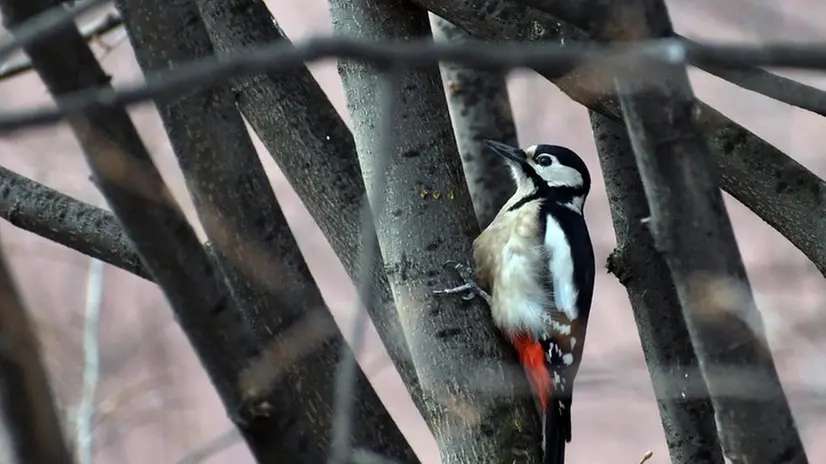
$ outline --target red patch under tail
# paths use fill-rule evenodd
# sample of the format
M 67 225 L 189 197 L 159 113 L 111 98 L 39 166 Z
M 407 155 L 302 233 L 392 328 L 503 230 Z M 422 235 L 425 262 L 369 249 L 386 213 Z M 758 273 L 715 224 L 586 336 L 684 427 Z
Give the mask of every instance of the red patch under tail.
M 546 360 L 546 356 L 542 347 L 539 342 L 526 335 L 517 335 L 514 340 L 514 345 L 519 356 L 520 362 L 526 370 L 530 384 L 538 398 L 543 412 L 548 410 L 549 397 L 551 392 L 551 377 Z

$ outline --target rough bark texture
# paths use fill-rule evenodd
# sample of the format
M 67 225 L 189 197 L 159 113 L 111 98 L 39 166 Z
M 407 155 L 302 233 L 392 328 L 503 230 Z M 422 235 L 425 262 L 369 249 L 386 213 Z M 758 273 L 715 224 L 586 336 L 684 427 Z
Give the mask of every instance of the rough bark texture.
M 355 138 L 368 191 L 378 175 L 387 175 L 382 211 L 374 211 L 378 239 L 399 313 L 424 394 L 426 418 L 439 445 L 443 463 L 490 463 L 535 462 L 539 453 L 538 426 L 524 376 L 516 365 L 514 353 L 494 329 L 487 309 L 478 300 L 466 306 L 459 297 L 437 297 L 430 292 L 459 283 L 453 273 L 445 273 L 443 263 L 448 260 L 469 264 L 471 239 L 479 233 L 449 118 L 437 64 L 397 72 L 398 80 L 392 85 L 379 85 L 381 70 L 363 63 L 338 62 L 353 125 Z M 426 11 L 405 3 L 381 0 L 331 0 L 330 5 L 335 34 L 369 41 L 402 40 L 431 36 Z M 400 102 L 396 112 L 388 116 L 378 112 L 386 98 Z M 390 157 L 387 173 L 373 171 L 379 157 Z M 378 129 L 392 126 L 390 133 L 376 134 Z M 393 143 L 385 145 L 381 138 L 387 136 Z M 393 147 L 390 153 L 384 153 L 384 146 Z
M 446 89 L 448 107 L 458 148 L 462 158 L 464 170 L 479 225 L 483 229 L 491 222 L 502 206 L 513 193 L 514 189 L 507 166 L 482 143 L 482 139 L 490 139 L 518 147 L 518 140 L 509 98 L 505 73 L 500 70 L 488 70 L 468 67 L 454 63 L 440 63 L 441 76 Z M 471 38 L 466 32 L 438 16 L 429 14 L 434 40 L 461 42 Z
M 62 422 L 55 405 L 47 372 L 41 360 L 39 343 L 29 316 L 12 278 L 0 248 L 0 338 L 2 345 L 0 352 L 0 409 L 2 413 L 0 428 L 9 434 L 7 440 L 17 463 L 40 463 L 71 464 L 73 460 L 63 434 Z
M 237 78 L 231 84 L 238 108 L 261 140 L 316 222 L 352 279 L 356 281 L 360 275 L 359 260 L 361 249 L 360 210 L 366 195 L 352 134 L 306 67 L 297 70 Z M 229 53 L 244 47 L 254 47 L 276 41 L 287 40 L 263 2 L 252 0 L 196 0 L 214 47 L 220 52 Z M 399 321 L 383 265 L 371 270 L 372 291 L 365 306 L 393 362 L 419 410 L 423 410 L 420 400 L 419 385 Z
M 95 109 L 71 117 L 69 122 L 83 149 L 97 184 L 153 278 L 160 285 L 180 324 L 214 384 L 231 416 L 237 420 L 247 419 L 241 431 L 248 438 L 265 432 L 277 418 L 262 418 L 252 413 L 258 404 L 242 404 L 237 378 L 244 366 L 242 362 L 255 354 L 248 327 L 228 295 L 220 275 L 216 275 L 213 265 L 181 211 L 174 202 L 125 110 L 121 109 Z M 25 48 L 35 69 L 53 95 L 61 95 L 86 88 L 107 86 L 109 81 L 76 28 L 71 24 Z M 57 4 L 57 0 L 3 0 L 0 7 L 6 27 L 10 28 Z M 278 397 L 268 399 L 276 410 L 281 406 Z
M 0 167 L 0 216 L 13 225 L 149 280 L 152 278 L 114 215 L 109 212 L 61 193 L 35 181 Z
M 645 358 L 650 373 L 672 464 L 722 463 L 723 459 L 712 406 L 705 382 L 700 374 L 698 361 L 681 310 L 680 304 L 665 261 L 655 248 L 650 232 L 642 221 L 650 215 L 645 194 L 628 135 L 623 125 L 591 110 L 590 118 L 609 203 L 614 230 L 617 238 L 617 247 L 609 256 L 607 268 L 626 288 L 635 318 Z
M 187 96 L 170 103 L 159 103 L 158 108 L 200 219 L 231 292 L 240 309 L 249 320 L 262 352 L 290 348 L 300 352 L 295 359 L 283 358 L 272 363 L 253 360 L 241 379 L 248 402 L 275 395 L 280 397 L 289 408 L 267 412 L 293 421 L 274 424 L 253 446 L 259 460 L 322 461 L 329 447 L 334 414 L 335 376 L 338 361 L 343 351 L 350 351 L 325 303 L 282 213 L 229 89 L 218 87 Z M 212 46 L 194 1 L 184 0 L 172 4 L 155 0 L 119 0 L 117 4 L 124 15 L 127 29 L 139 63 L 145 73 L 165 71 L 181 63 L 213 55 Z M 352 420 L 364 426 L 351 428 L 353 445 L 404 462 L 415 462 L 416 458 L 360 368 L 356 366 L 352 400 L 354 404 Z M 299 342 L 295 336 L 302 331 L 307 338 Z M 294 445 L 299 441 L 307 443 L 307 450 Z
M 685 67 L 647 60 L 638 64 L 641 73 L 658 76 L 657 80 L 620 77 L 615 81 L 651 212 L 650 227 L 655 246 L 667 262 L 716 412 L 725 454 L 733 463 L 806 463 L 807 459 L 771 355 L 720 190 L 717 186 L 717 173 L 704 138 L 694 119 L 696 104 Z M 622 0 L 612 3 L 617 12 L 602 27 L 602 38 L 623 41 L 664 37 L 673 31 L 663 0 Z
M 821 273 L 826 277 L 826 214 L 822 214 L 826 208 L 826 182 L 770 144 L 698 100 L 696 118 L 709 143 L 713 158 L 720 170 L 720 186 L 785 237 L 814 263 Z M 528 7 L 513 0 L 500 0 L 492 4 L 484 0 L 457 0 L 449 2 L 438 0 L 411 0 L 479 38 L 495 40 L 546 41 L 558 42 L 584 39 L 586 35 L 580 30 L 560 22 L 540 11 Z M 562 76 L 537 70 L 574 100 L 617 121 L 622 121 L 620 106 L 613 91 L 613 82 L 608 75 L 600 70 L 584 67 Z

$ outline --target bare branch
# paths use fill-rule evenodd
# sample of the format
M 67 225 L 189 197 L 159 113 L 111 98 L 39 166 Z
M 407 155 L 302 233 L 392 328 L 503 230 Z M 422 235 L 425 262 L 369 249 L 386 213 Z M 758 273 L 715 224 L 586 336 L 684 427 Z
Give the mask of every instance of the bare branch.
M 365 317 L 366 313 L 359 306 L 357 310 L 353 353 L 343 353 L 336 379 L 336 397 L 337 413 L 334 431 L 334 440 L 328 464 L 345 464 L 351 460 L 353 448 L 349 438 L 349 431 L 352 427 L 352 398 L 355 385 L 356 360 L 354 354 L 359 352 L 363 342 Z M 392 130 L 392 117 L 398 110 L 400 102 L 392 91 L 399 82 L 401 72 L 400 68 L 393 68 L 380 76 L 384 99 L 380 103 L 379 114 L 383 123 L 378 129 L 379 149 L 373 165 L 376 174 L 367 195 L 374 200 L 372 208 L 382 212 L 385 198 L 383 194 L 387 186 L 387 168 L 393 147 Z M 361 253 L 359 267 L 363 272 L 358 281 L 360 294 L 369 296 L 372 291 L 370 278 L 374 268 L 382 264 L 370 202 L 363 201 L 361 215 L 362 243 L 364 247 Z M 381 221 L 381 217 L 377 216 L 375 221 Z
M 787 104 L 811 111 L 817 114 L 826 115 L 826 92 L 815 87 L 809 86 L 755 67 L 734 70 L 723 67 L 706 66 L 701 63 L 695 63 L 702 69 L 733 84 Z M 598 38 L 596 33 L 611 15 L 611 3 L 600 0 L 517 0 L 529 6 L 537 8 L 576 27 L 592 38 Z M 758 2 L 752 2 L 746 8 L 751 10 L 765 7 Z M 667 36 L 685 40 L 691 44 L 695 43 L 673 32 Z M 777 15 L 777 11 L 763 13 Z
M 698 68 L 738 86 L 787 104 L 821 115 L 826 117 L 826 93 L 822 90 L 758 68 L 737 70 L 705 65 L 698 63 Z
M 53 398 L 47 372 L 41 360 L 39 344 L 26 309 L 13 281 L 0 248 L 0 338 L 2 342 L 0 349 L 0 408 L 16 459 L 19 464 L 40 463 L 71 464 L 73 460 L 63 434 L 63 430 Z
M 0 62 L 4 61 L 8 56 L 17 50 L 33 44 L 38 41 L 48 37 L 56 31 L 69 25 L 73 25 L 75 18 L 107 3 L 112 0 L 86 0 L 77 5 L 73 5 L 67 8 L 62 2 L 57 2 L 51 7 L 29 18 L 24 22 L 8 28 L 10 34 L 4 35 L 4 40 L 0 40 Z
M 451 61 L 471 66 L 503 68 L 529 67 L 538 69 L 577 102 L 614 118 L 618 118 L 618 103 L 607 90 L 611 77 L 628 69 L 627 63 L 642 59 L 654 60 L 666 63 L 681 62 L 695 62 L 699 65 L 738 69 L 754 65 L 819 69 L 826 67 L 826 46 L 795 43 L 784 43 L 768 45 L 732 44 L 720 45 L 692 44 L 676 39 L 660 39 L 629 45 L 613 45 L 573 44 L 567 45 L 477 42 L 470 44 L 433 43 L 427 40 L 389 41 L 379 43 L 335 38 L 311 38 L 296 46 L 281 41 L 242 53 L 199 60 L 160 76 L 149 76 L 148 81 L 121 86 L 121 92 L 108 88 L 78 91 L 59 99 L 59 108 L 45 106 L 31 110 L 0 113 L 0 134 L 51 124 L 71 115 L 91 108 L 102 109 L 129 105 L 149 100 L 164 101 L 220 84 L 237 76 L 244 76 L 277 70 L 282 71 L 302 67 L 305 62 L 334 57 L 353 61 L 387 65 L 402 62 L 414 67 L 441 61 Z M 599 74 L 564 73 L 587 66 L 597 70 Z
M 320 328 L 323 336 L 300 356 L 281 366 L 254 365 L 267 371 L 284 370 L 280 377 L 255 372 L 252 376 L 265 382 L 248 384 L 243 392 L 245 401 L 257 402 L 273 396 L 293 399 L 287 410 L 274 410 L 265 415 L 305 416 L 304 420 L 288 423 L 271 421 L 266 433 L 246 437 L 261 462 L 320 460 L 327 454 L 334 419 L 335 373 L 339 357 L 352 355 L 325 303 L 282 213 L 231 93 L 227 87 L 215 87 L 173 101 L 158 104 L 160 114 L 217 262 L 240 309 L 249 320 L 262 350 L 267 346 L 289 346 L 290 334 L 309 322 Z M 168 71 L 183 62 L 214 55 L 211 42 L 194 1 L 178 1 L 174 5 L 158 0 L 118 0 L 139 63 L 145 73 Z M 352 430 L 352 440 L 356 445 L 408 462 L 416 462 L 416 457 L 359 367 L 355 365 L 352 394 L 353 412 L 362 427 Z M 288 433 L 301 436 L 316 450 L 303 449 L 282 437 Z
M 122 19 L 119 13 L 113 11 L 106 14 L 85 25 L 81 29 L 81 34 L 87 40 L 99 37 L 117 28 L 122 25 Z M 31 70 L 32 68 L 31 61 L 24 55 L 17 59 L 0 63 L 0 81 L 11 78 Z
M 353 282 L 358 282 L 362 271 L 358 258 L 362 252 L 362 239 L 369 231 L 361 229 L 360 209 L 366 195 L 352 134 L 302 61 L 296 62 L 298 66 L 283 72 L 238 77 L 230 83 L 238 107 L 292 186 L 330 244 Z M 224 60 L 247 54 L 238 49 L 250 47 L 292 47 L 262 1 L 247 0 L 196 0 L 213 43 Z M 380 265 L 371 268 L 371 293 L 360 297 L 405 385 L 419 410 L 423 410 L 420 400 L 419 384 L 401 328 L 380 255 Z
M 0 167 L 0 216 L 15 226 L 149 280 L 152 278 L 115 217 L 112 213 L 73 198 L 37 182 Z
M 512 193 L 512 186 L 507 166 L 496 157 L 491 157 L 481 139 L 491 139 L 518 147 L 517 134 L 509 99 L 505 72 L 501 70 L 473 68 L 447 62 L 440 64 L 442 79 L 445 84 L 448 106 L 459 152 L 462 158 L 465 175 L 480 228 L 486 227 L 493 219 Z M 459 43 L 469 40 L 470 36 L 462 30 L 443 19 L 431 14 L 430 21 L 434 37 L 438 41 L 453 41 Z
M 591 110 L 590 117 L 609 202 L 618 247 L 609 256 L 607 267 L 627 289 L 657 401 L 672 464 L 723 463 L 714 415 L 706 384 L 699 372 L 698 361 L 681 310 L 680 303 L 665 261 L 657 251 L 644 220 L 649 217 L 649 208 L 625 126 Z
M 216 274 L 212 263 L 169 192 L 126 112 L 121 109 L 95 109 L 72 115 L 69 122 L 83 149 L 95 180 L 154 279 L 161 287 L 181 326 L 199 357 L 231 416 L 249 441 L 269 428 L 271 420 L 290 421 L 292 417 L 262 418 L 260 414 L 268 408 L 277 410 L 290 402 L 290 398 L 270 397 L 263 401 L 267 408 L 256 402 L 242 402 L 242 386 L 237 383 L 238 377 L 257 350 L 250 337 L 250 330 L 229 298 L 221 274 Z M 109 81 L 76 28 L 72 25 L 62 28 L 51 37 L 33 43 L 25 49 L 36 70 L 53 94 L 60 95 L 90 87 L 106 87 Z M 4 21 L 12 29 L 38 13 L 56 5 L 56 0 L 2 0 L 0 6 Z M 293 438 L 297 443 L 299 437 L 282 436 L 282 440 Z
M 94 259 L 90 259 L 85 292 L 83 343 L 84 356 L 81 399 L 77 409 L 75 421 L 76 425 L 75 443 L 80 464 L 92 464 L 93 425 L 97 414 L 95 404 L 96 397 L 100 375 L 100 347 L 99 326 L 103 290 L 104 262 Z
M 426 419 L 439 445 L 442 463 L 536 462 L 539 453 L 538 424 L 524 375 L 513 375 L 509 365 L 516 365 L 514 353 L 494 329 L 489 314 L 480 303 L 465 306 L 460 299 L 438 298 L 431 291 L 452 285 L 442 267 L 446 260 L 469 263 L 472 237 L 479 233 L 447 112 L 447 107 L 437 64 L 406 69 L 392 90 L 379 85 L 380 67 L 339 60 L 339 70 L 353 123 L 355 140 L 368 191 L 378 182 L 378 157 L 391 156 L 382 200 L 370 197 L 378 239 L 404 331 L 422 387 Z M 330 0 L 330 7 L 336 38 L 353 37 L 376 44 L 431 37 L 426 11 L 405 3 L 380 0 Z M 375 109 L 383 99 L 399 100 L 404 103 L 388 122 Z M 385 148 L 375 136 L 375 129 L 389 123 L 392 145 Z M 496 392 L 481 386 L 485 381 L 501 386 Z
M 636 64 L 644 74 L 659 76 L 656 82 L 617 78 L 620 100 L 651 213 L 649 225 L 655 247 L 667 262 L 699 362 L 717 415 L 724 452 L 731 462 L 771 462 L 806 463 L 807 459 L 772 358 L 722 197 L 716 181 L 716 172 L 703 134 L 695 121 L 695 100 L 684 66 L 645 60 Z M 666 36 L 673 31 L 664 0 L 622 0 L 613 2 L 616 13 L 603 26 L 602 38 L 609 40 L 636 40 Z M 746 397 L 724 394 L 725 374 L 739 368 L 747 369 L 763 388 L 759 396 Z

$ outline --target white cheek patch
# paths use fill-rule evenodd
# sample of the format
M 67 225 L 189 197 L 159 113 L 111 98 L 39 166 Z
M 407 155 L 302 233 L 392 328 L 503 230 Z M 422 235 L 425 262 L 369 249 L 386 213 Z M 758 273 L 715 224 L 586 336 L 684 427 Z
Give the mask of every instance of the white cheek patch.
M 585 183 L 582 176 L 577 170 L 567 166 L 562 166 L 558 164 L 554 164 L 542 172 L 543 179 L 551 186 L 569 186 L 576 187 L 581 186 Z

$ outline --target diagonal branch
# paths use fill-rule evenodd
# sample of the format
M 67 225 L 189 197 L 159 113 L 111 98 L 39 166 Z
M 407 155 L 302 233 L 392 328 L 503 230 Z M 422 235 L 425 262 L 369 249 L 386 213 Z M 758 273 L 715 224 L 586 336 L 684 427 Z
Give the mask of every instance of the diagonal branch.
M 459 299 L 437 297 L 431 291 L 451 286 L 443 270 L 444 261 L 470 262 L 471 238 L 479 233 L 449 118 L 437 64 L 403 69 L 394 88 L 378 85 L 382 67 L 351 61 L 339 61 L 339 70 L 353 124 L 353 133 L 368 190 L 382 173 L 377 171 L 378 157 L 390 157 L 385 189 L 380 200 L 372 196 L 369 202 L 377 219 L 376 232 L 398 311 L 422 390 L 425 419 L 433 431 L 443 463 L 474 462 L 480 463 L 535 462 L 539 453 L 538 425 L 524 376 L 514 375 L 515 355 L 495 330 L 488 312 L 477 302 L 468 307 Z M 329 4 L 336 37 L 346 36 L 377 43 L 431 37 L 427 12 L 409 4 L 385 0 L 331 0 Z M 404 103 L 389 121 L 383 120 L 375 108 L 386 99 Z M 373 132 L 380 127 L 389 127 L 390 147 L 382 146 Z
M 275 423 L 251 445 L 260 462 L 280 460 L 299 461 L 312 459 L 286 435 L 304 436 L 315 450 L 309 453 L 315 461 L 327 455 L 333 419 L 334 377 L 339 356 L 352 355 L 325 303 L 282 213 L 231 93 L 227 87 L 215 87 L 171 101 L 158 103 L 159 112 L 219 267 L 225 276 L 231 293 L 239 308 L 249 320 L 262 350 L 269 346 L 288 346 L 289 337 L 310 321 L 324 336 L 310 344 L 298 359 L 273 365 L 258 363 L 243 375 L 257 380 L 246 386 L 247 402 L 273 396 L 292 398 L 290 410 L 277 410 L 270 413 L 297 417 L 294 423 Z M 213 56 L 213 48 L 194 1 L 179 1 L 173 5 L 157 0 L 118 0 L 137 59 L 145 73 L 164 72 L 190 60 Z M 355 387 L 353 391 L 354 417 L 363 427 L 352 429 L 353 444 L 404 462 L 416 462 L 414 454 L 360 368 L 356 366 Z
M 370 231 L 361 232 L 360 207 L 366 195 L 352 134 L 308 69 L 302 63 L 300 67 L 283 71 L 236 77 L 230 84 L 237 106 L 292 186 L 330 244 L 354 283 L 363 273 L 358 258 L 362 252 L 362 240 Z M 240 48 L 289 43 L 263 2 L 251 0 L 196 0 L 207 30 L 217 51 L 226 56 L 238 55 Z M 379 265 L 369 270 L 372 290 L 368 295 L 360 295 L 370 317 L 390 357 L 417 407 L 422 410 L 418 379 L 412 366 L 409 352 L 397 315 L 382 261 L 379 255 Z
M 657 80 L 624 78 L 616 79 L 620 101 L 651 212 L 650 227 L 654 245 L 666 261 L 680 301 L 690 336 L 717 415 L 724 452 L 731 462 L 807 463 L 806 456 L 772 358 L 720 190 L 717 185 L 716 174 L 705 139 L 694 117 L 695 103 L 686 68 L 645 59 L 635 64 L 641 74 L 657 76 Z M 620 0 L 613 3 L 616 13 L 602 26 L 601 38 L 614 41 L 637 40 L 667 36 L 673 31 L 664 0 Z M 732 380 L 743 388 L 736 396 L 725 391 Z M 731 379 L 731 373 L 745 369 L 749 378 Z
M 17 290 L 0 247 L 0 341 L 0 406 L 4 428 L 9 433 L 8 442 L 18 463 L 41 463 L 70 464 L 74 461 L 66 442 L 46 370 L 41 358 L 39 343 L 29 315 Z
M 733 70 L 717 66 L 709 66 L 696 63 L 700 69 L 736 85 L 784 103 L 810 111 L 820 115 L 826 115 L 826 91 L 771 73 L 756 67 L 748 67 L 744 69 Z M 594 38 L 601 25 L 606 22 L 611 13 L 611 3 L 603 0 L 514 0 L 543 11 L 577 28 L 588 36 Z M 694 43 L 673 31 L 668 36 L 685 40 L 689 43 Z M 760 3 L 751 3 L 748 8 L 761 8 Z
M 101 36 L 117 28 L 123 24 L 121 16 L 118 12 L 113 11 L 99 17 L 81 28 L 81 34 L 87 40 L 93 39 Z M 17 59 L 3 62 L 0 62 L 0 81 L 11 78 L 31 70 L 32 68 L 31 62 L 28 57 L 24 55 Z
M 264 418 L 256 414 L 262 403 L 243 403 L 244 393 L 237 381 L 249 358 L 257 353 L 247 325 L 229 298 L 221 275 L 216 273 L 210 259 L 169 192 L 125 110 L 119 109 L 93 109 L 72 115 L 68 122 L 80 143 L 97 184 L 153 278 L 160 285 L 181 326 L 215 386 L 226 408 L 249 443 L 255 443 L 254 437 L 271 427 L 271 422 L 282 418 Z M 36 70 L 53 95 L 57 96 L 91 87 L 107 87 L 109 80 L 75 26 L 70 24 L 58 30 L 50 37 L 33 42 L 26 50 Z M 8 28 L 25 27 L 25 22 L 40 12 L 57 5 L 57 0 L 2 0 L 0 10 Z M 262 402 L 273 409 L 285 408 L 280 397 L 271 395 Z
M 826 209 L 822 192 L 826 192 L 826 182 L 782 152 L 735 122 L 698 100 L 698 119 L 709 143 L 713 157 L 721 173 L 721 187 L 785 237 L 811 260 L 822 274 L 826 277 L 826 214 L 812 214 Z M 542 12 L 527 7 L 513 0 L 502 0 L 494 12 L 489 14 L 484 0 L 459 0 L 451 2 L 436 0 L 412 0 L 418 4 L 459 26 L 478 38 L 492 40 L 538 41 L 555 43 L 587 40 L 587 36 L 577 29 L 554 20 Z M 575 101 L 616 121 L 622 121 L 621 112 L 614 90 L 611 74 L 599 66 L 585 66 L 566 73 L 553 70 L 536 69 Z
M 461 155 L 466 178 L 480 227 L 484 228 L 490 223 L 510 196 L 513 190 L 507 166 L 496 157 L 490 156 L 482 140 L 490 139 L 518 147 L 517 134 L 508 94 L 506 74 L 503 70 L 476 68 L 448 62 L 440 63 L 442 79 L 446 88 L 448 107 L 459 151 Z M 470 39 L 469 35 L 459 28 L 438 16 L 430 14 L 430 22 L 434 37 L 438 41 L 461 43 Z
M 135 251 L 132 244 L 113 214 L 105 210 L 78 200 L 0 166 L 0 218 L 7 220 L 10 224 L 144 278 L 152 281 L 151 276 Z
M 617 247 L 608 258 L 607 268 L 626 288 L 634 315 L 655 394 L 672 464 L 691 464 L 699 462 L 721 464 L 723 460 L 712 406 L 706 384 L 699 372 L 697 356 L 682 315 L 680 304 L 674 285 L 669 276 L 667 264 L 655 248 L 651 235 L 644 222 L 650 214 L 645 194 L 628 135 L 623 125 L 591 110 L 590 118 L 609 202 L 614 229 L 617 239 Z

